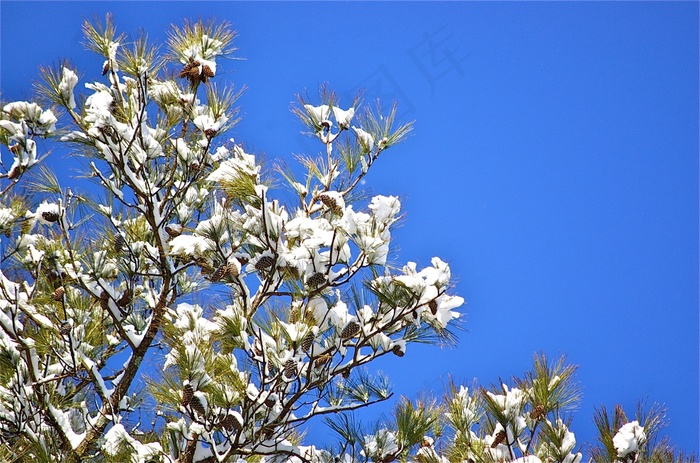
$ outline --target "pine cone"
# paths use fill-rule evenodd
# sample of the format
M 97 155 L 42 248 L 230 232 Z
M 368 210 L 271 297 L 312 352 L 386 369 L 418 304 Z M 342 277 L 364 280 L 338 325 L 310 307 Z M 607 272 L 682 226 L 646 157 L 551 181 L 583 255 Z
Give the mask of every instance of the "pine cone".
M 169 224 L 165 226 L 165 230 L 168 234 L 170 236 L 174 238 L 175 237 L 179 236 L 182 232 L 183 228 L 182 225 L 178 224 Z
M 125 307 L 129 305 L 132 301 L 132 296 L 131 292 L 128 288 L 116 302 L 116 304 L 120 307 Z
M 343 214 L 343 209 L 338 205 L 336 199 L 331 196 L 327 194 L 321 194 L 319 197 L 320 201 L 334 213 L 339 214 Z
M 405 354 L 405 353 L 399 345 L 394 345 L 392 348 L 392 353 L 398 357 L 400 358 L 404 356 Z
M 285 362 L 284 366 L 283 373 L 285 377 L 289 378 L 293 378 L 297 373 L 297 362 L 293 359 L 289 359 Z
M 193 395 L 191 398 L 190 402 L 190 406 L 193 411 L 197 412 L 200 416 L 204 416 L 206 414 L 206 410 L 198 397 Z
M 332 358 L 333 357 L 329 354 L 324 354 L 317 357 L 314 361 L 314 366 L 315 368 L 319 368 L 328 363 Z
M 67 321 L 63 321 L 65 322 L 62 322 L 59 329 L 59 333 L 64 336 L 69 334 L 72 328 L 72 325 Z
M 242 429 L 242 424 L 239 420 L 238 417 L 231 413 L 224 416 L 220 423 L 223 428 L 230 431 L 234 429 L 238 430 Z
M 438 306 L 437 302 L 435 300 L 431 300 L 430 302 L 429 300 L 428 306 L 432 314 L 435 315 L 437 314 Z
M 235 277 L 239 276 L 239 271 L 238 266 L 237 266 L 232 262 L 228 262 L 227 265 L 227 269 L 228 275 L 230 275 L 235 278 Z
M 255 267 L 258 271 L 262 271 L 273 266 L 274 264 L 274 260 L 275 259 L 270 256 L 263 256 L 256 262 Z
M 345 340 L 349 339 L 355 336 L 359 332 L 361 327 L 359 323 L 353 320 L 348 323 L 343 329 L 340 334 L 340 339 Z
M 191 402 L 194 395 L 194 389 L 190 383 L 184 385 L 182 392 L 182 396 L 181 405 L 185 407 L 186 407 L 191 404 L 189 403 Z
M 538 405 L 532 410 L 530 414 L 530 418 L 534 420 L 538 420 L 544 416 L 545 414 L 545 410 L 544 406 L 540 404 L 541 405 Z
M 181 78 L 184 78 L 188 76 L 193 66 L 189 63 L 186 63 L 183 67 L 179 74 L 180 79 Z
M 103 290 L 101 294 L 100 295 L 100 306 L 103 310 L 107 311 L 109 308 L 109 294 L 108 292 Z
M 313 342 L 315 338 L 314 334 L 311 331 L 306 334 L 302 340 L 301 345 L 301 347 L 302 351 L 307 352 L 311 349 Z
M 53 223 L 57 221 L 59 217 L 58 213 L 51 211 L 45 211 L 43 212 L 42 213 L 42 217 L 45 221 Z
M 331 196 L 326 194 L 321 194 L 319 197 L 322 203 L 330 209 L 337 207 L 337 203 L 335 199 Z
M 189 81 L 194 83 L 200 81 L 200 71 L 199 67 L 201 63 L 197 61 L 192 61 L 192 62 L 185 64 L 179 75 L 180 78 L 187 78 Z
M 214 73 L 208 65 L 203 65 L 202 70 L 202 74 L 207 77 L 209 78 L 214 77 L 215 74 Z
M 318 287 L 326 282 L 325 276 L 321 273 L 314 273 L 312 276 L 307 279 L 307 283 L 309 287 L 314 288 Z
M 492 444 L 491 443 L 491 448 L 495 448 L 499 445 L 506 439 L 507 435 L 505 431 L 501 430 L 496 436 Z
M 210 279 L 213 283 L 219 281 L 223 278 L 228 275 L 229 271 L 229 265 L 225 264 L 221 265 L 211 274 Z
M 202 71 L 201 80 L 203 83 L 207 83 L 210 78 L 214 77 L 214 73 L 208 65 L 203 65 L 202 67 Z
M 125 239 L 121 234 L 117 234 L 114 238 L 114 248 L 115 252 L 119 253 L 125 248 L 127 243 Z
M 62 300 L 65 293 L 65 287 L 61 286 L 57 288 L 52 292 L 51 297 L 54 301 L 60 301 Z

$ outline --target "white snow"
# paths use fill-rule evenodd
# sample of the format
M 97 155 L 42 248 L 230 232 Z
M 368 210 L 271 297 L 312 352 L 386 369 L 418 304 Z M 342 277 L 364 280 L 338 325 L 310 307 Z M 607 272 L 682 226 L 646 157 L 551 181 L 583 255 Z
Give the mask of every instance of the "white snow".
M 371 134 L 370 134 L 361 128 L 353 126 L 352 128 L 357 137 L 365 152 L 370 152 L 373 150 L 375 142 Z
M 623 425 L 613 438 L 613 444 L 617 452 L 618 457 L 623 458 L 629 454 L 639 451 L 642 444 L 646 442 L 646 434 L 643 427 L 638 424 L 640 423 L 636 420 Z
M 61 80 L 59 84 L 59 91 L 62 97 L 68 100 L 68 104 L 69 108 L 74 109 L 76 106 L 76 104 L 73 91 L 78 82 L 78 78 L 76 73 L 70 69 L 66 67 L 62 67 L 62 76 Z
M 347 129 L 350 125 L 350 123 L 355 113 L 355 108 L 351 106 L 348 110 L 343 110 L 335 106 L 332 108 L 334 117 L 339 126 L 339 127 Z
M 85 437 L 86 433 L 75 433 L 70 423 L 70 420 L 67 413 L 57 409 L 50 403 L 48 406 L 50 412 L 68 439 L 71 446 L 74 450 L 78 447 Z
M 313 106 L 305 103 L 304 107 L 309 115 L 316 124 L 319 124 L 324 121 L 327 121 L 330 111 L 330 107 L 327 105 Z
M 156 442 L 144 444 L 139 441 L 130 435 L 121 423 L 117 423 L 112 426 L 109 431 L 105 434 L 102 446 L 103 451 L 111 456 L 115 456 L 125 447 L 133 449 L 132 455 L 136 462 L 145 462 L 152 458 L 158 459 L 163 451 L 162 446 Z
M 393 432 L 386 429 L 380 429 L 374 434 L 365 436 L 364 441 L 364 450 L 360 453 L 364 456 L 370 457 L 375 461 L 382 459 L 382 457 L 393 454 L 398 451 L 399 447 L 398 446 L 396 433 Z
M 386 196 L 378 195 L 373 197 L 369 206 L 368 206 L 376 220 L 382 223 L 388 224 L 394 221 L 395 217 L 400 211 L 401 204 L 398 198 L 394 196 Z
M 175 255 L 187 255 L 196 257 L 202 255 L 208 251 L 214 249 L 215 243 L 209 239 L 202 236 L 190 235 L 181 235 L 174 238 L 170 241 L 171 253 Z

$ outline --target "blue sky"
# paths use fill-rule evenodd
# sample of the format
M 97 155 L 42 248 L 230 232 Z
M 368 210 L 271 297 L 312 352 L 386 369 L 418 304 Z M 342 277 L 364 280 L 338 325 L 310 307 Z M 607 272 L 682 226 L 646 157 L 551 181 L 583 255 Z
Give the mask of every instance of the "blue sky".
M 240 101 L 244 118 L 231 135 L 268 160 L 291 159 L 291 153 L 315 152 L 321 146 L 299 134 L 301 127 L 288 108 L 299 91 L 315 97 L 319 83 L 326 82 L 341 95 L 341 107 L 362 87 L 368 103 L 379 96 L 388 105 L 397 99 L 402 120 L 416 120 L 414 133 L 404 144 L 387 152 L 366 182 L 375 194 L 399 194 L 407 218 L 395 234 L 397 260 L 427 264 L 435 254 L 450 262 L 457 279 L 456 292 L 465 298 L 465 329 L 457 348 L 413 347 L 403 359 L 382 364 L 400 394 L 415 396 L 420 390 L 440 389 L 446 376 L 486 384 L 520 374 L 531 366 L 533 353 L 563 354 L 578 366 L 584 397 L 572 427 L 580 443 L 594 438 L 593 406 L 621 404 L 631 411 L 639 398 L 666 403 L 671 424 L 666 431 L 673 441 L 686 451 L 699 451 L 698 436 L 698 2 L 533 2 L 367 3 L 9 2 L 0 2 L 2 99 L 26 99 L 40 67 L 69 57 L 85 77 L 98 78 L 102 60 L 82 50 L 80 27 L 83 19 L 113 11 L 118 29 L 133 34 L 144 28 L 153 40 L 164 44 L 164 30 L 185 18 L 215 18 L 231 21 L 240 34 L 236 43 L 243 60 L 222 62 L 216 77 L 249 87 Z M 59 170 L 66 165 L 57 154 L 49 163 Z

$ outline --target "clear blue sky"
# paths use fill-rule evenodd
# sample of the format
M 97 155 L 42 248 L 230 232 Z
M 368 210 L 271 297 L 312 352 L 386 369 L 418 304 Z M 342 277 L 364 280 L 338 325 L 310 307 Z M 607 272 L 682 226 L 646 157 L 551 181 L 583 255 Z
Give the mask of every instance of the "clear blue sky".
M 420 390 L 439 389 L 448 374 L 470 382 L 473 377 L 486 384 L 521 373 L 531 365 L 533 353 L 566 354 L 579 368 L 585 396 L 573 424 L 579 443 L 593 438 L 592 407 L 620 403 L 631 410 L 639 397 L 667 404 L 671 439 L 687 451 L 698 451 L 698 2 L 341 3 L 9 2 L 0 3 L 2 92 L 5 100 L 26 98 L 39 67 L 67 57 L 92 79 L 98 76 L 102 60 L 82 50 L 80 26 L 83 19 L 113 11 L 118 28 L 133 35 L 141 28 L 162 44 L 167 26 L 185 18 L 214 17 L 231 21 L 239 32 L 238 54 L 247 60 L 221 63 L 216 77 L 249 86 L 241 102 L 244 118 L 231 134 L 249 149 L 270 159 L 291 159 L 290 154 L 317 150 L 321 146 L 299 135 L 300 126 L 288 109 L 296 93 L 306 91 L 314 97 L 321 81 L 340 93 L 342 107 L 359 87 L 366 89 L 365 99 L 399 100 L 401 118 L 416 121 L 414 135 L 403 145 L 389 151 L 367 180 L 376 194 L 398 194 L 402 198 L 407 220 L 395 234 L 399 261 L 414 260 L 426 265 L 434 254 L 448 260 L 458 278 L 456 292 L 467 300 L 465 331 L 457 349 L 412 348 L 403 359 L 382 365 L 402 395 L 415 396 Z M 60 170 L 61 158 L 48 162 Z

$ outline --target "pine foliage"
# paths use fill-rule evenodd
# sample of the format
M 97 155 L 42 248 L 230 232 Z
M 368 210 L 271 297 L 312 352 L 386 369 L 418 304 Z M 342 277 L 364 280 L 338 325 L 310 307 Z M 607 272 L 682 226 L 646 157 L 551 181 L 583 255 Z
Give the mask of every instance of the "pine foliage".
M 39 103 L 19 101 L 1 105 L 0 140 L 14 160 L 0 175 L 0 229 L 4 235 L 0 292 L 0 448 L 3 460 L 181 462 L 328 458 L 328 453 L 303 443 L 298 428 L 312 417 L 359 409 L 392 397 L 387 381 L 366 369 L 372 361 L 387 354 L 403 356 L 410 342 L 446 339 L 463 300 L 450 294 L 450 268 L 438 258 L 421 271 L 412 262 L 397 270 L 388 265 L 392 228 L 400 216 L 400 201 L 395 196 L 376 196 L 364 201 L 358 186 L 380 154 L 402 141 L 412 126 L 395 122 L 395 108 L 385 114 L 361 109 L 359 99 L 343 110 L 333 93 L 323 92 L 316 104 L 301 98 L 295 112 L 323 151 L 322 157 L 302 159 L 303 176 L 299 181 L 288 171 L 282 176 L 296 194 L 292 204 L 267 181 L 272 170 L 225 135 L 238 121 L 236 102 L 242 91 L 219 81 L 222 58 L 233 56 L 235 33 L 227 23 L 196 21 L 173 27 L 164 52 L 143 34 L 133 39 L 118 31 L 111 17 L 83 24 L 86 48 L 105 60 L 94 81 L 83 81 L 82 72 L 67 63 L 42 70 L 43 80 L 36 88 Z M 64 144 L 84 159 L 93 187 L 77 182 L 66 187 L 43 165 L 40 145 Z M 351 302 L 357 287 L 371 288 L 362 306 Z
M 406 138 L 413 126 L 396 121 L 396 105 L 384 113 L 381 104 L 363 106 L 359 97 L 343 106 L 335 94 L 323 87 L 317 102 L 301 96 L 293 111 L 322 154 L 299 156 L 300 169 L 271 168 L 225 134 L 239 121 L 236 103 L 243 90 L 219 81 L 222 58 L 233 56 L 236 33 L 225 23 L 190 21 L 172 28 L 164 52 L 144 34 L 132 39 L 119 31 L 109 15 L 105 21 L 84 22 L 85 47 L 105 60 L 86 83 L 69 63 L 41 70 L 42 80 L 35 88 L 37 102 L 17 101 L 0 104 L 0 144 L 9 163 L 0 165 L 0 462 L 193 462 L 388 463 L 393 461 L 427 463 L 580 463 L 582 455 L 570 426 L 580 395 L 573 365 L 538 354 L 526 375 L 487 388 L 449 383 L 442 399 L 429 394 L 416 401 L 400 398 L 393 414 L 371 428 L 362 427 L 353 412 L 393 397 L 389 379 L 377 373 L 373 361 L 385 356 L 401 362 L 413 343 L 453 344 L 463 298 L 452 294 L 450 267 L 437 256 L 423 269 L 411 261 L 400 267 L 391 264 L 393 229 L 402 215 L 397 196 L 368 196 L 359 187 L 378 158 Z M 681 454 L 659 433 L 665 424 L 663 407 L 640 407 L 632 421 L 619 406 L 595 412 L 600 442 L 589 449 L 591 461 L 631 463 L 695 462 L 695 457 Z M 67 146 L 88 166 L 82 181 L 65 187 L 42 162 L 53 146 Z M 324 448 L 305 443 L 304 424 L 322 416 L 339 441 Z M 272 172 L 276 171 L 292 196 L 273 188 Z

